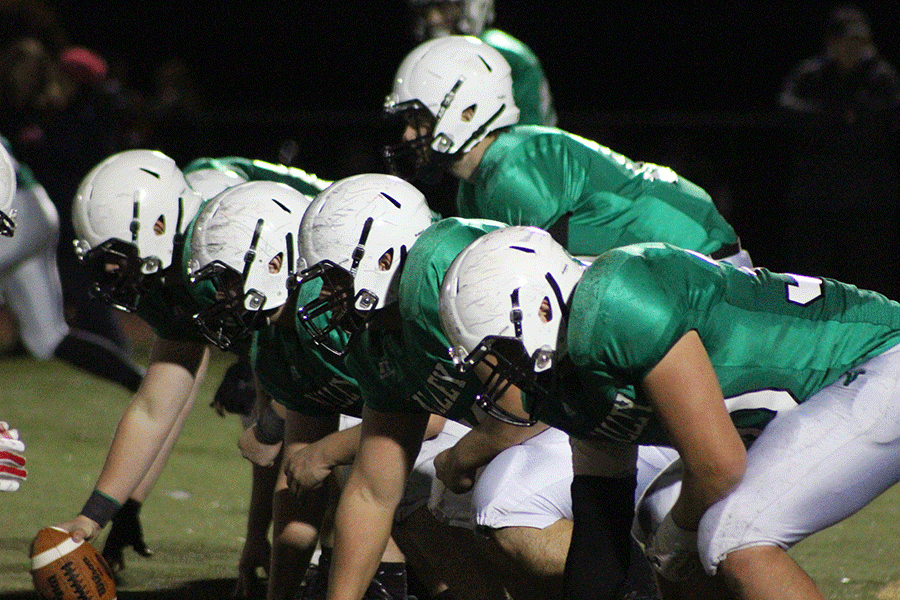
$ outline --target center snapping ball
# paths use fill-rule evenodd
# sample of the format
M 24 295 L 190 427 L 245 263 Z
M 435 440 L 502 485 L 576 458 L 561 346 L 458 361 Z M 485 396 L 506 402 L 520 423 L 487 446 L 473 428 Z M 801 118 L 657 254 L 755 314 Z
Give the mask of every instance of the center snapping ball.
M 116 592 L 113 574 L 105 560 L 97 550 L 86 541 L 76 542 L 72 540 L 69 532 L 55 527 L 47 527 L 39 531 L 32 542 L 30 550 L 32 580 L 36 590 L 45 600 L 116 600 Z

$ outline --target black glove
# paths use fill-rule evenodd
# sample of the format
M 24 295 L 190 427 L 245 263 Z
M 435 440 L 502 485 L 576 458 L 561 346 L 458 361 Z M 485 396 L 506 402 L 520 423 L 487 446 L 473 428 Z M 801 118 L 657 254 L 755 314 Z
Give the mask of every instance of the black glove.
M 113 518 L 111 529 L 105 543 L 102 554 L 113 571 L 118 572 L 125 568 L 123 552 L 125 547 L 130 546 L 141 556 L 147 558 L 153 555 L 153 551 L 145 543 L 139 517 L 141 503 L 133 499 L 128 499 L 119 510 Z
M 227 369 L 220 385 L 216 392 L 213 400 L 210 405 L 222 416 L 225 412 L 245 415 L 249 415 L 256 400 L 255 387 L 252 370 L 248 356 L 240 355 L 237 361 Z

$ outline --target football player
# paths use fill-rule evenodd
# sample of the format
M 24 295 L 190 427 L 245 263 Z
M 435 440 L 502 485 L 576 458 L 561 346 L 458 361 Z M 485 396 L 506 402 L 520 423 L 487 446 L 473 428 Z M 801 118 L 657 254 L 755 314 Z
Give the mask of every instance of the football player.
M 741 268 L 666 244 L 638 244 L 608 251 L 585 269 L 543 230 L 516 227 L 482 237 L 466 249 L 449 269 L 441 290 L 441 319 L 457 364 L 491 382 L 484 399 L 490 406 L 510 384 L 525 392 L 519 415 L 552 423 L 587 441 L 594 451 L 589 464 L 611 476 L 633 468 L 637 444 L 667 444 L 678 450 L 683 470 L 679 495 L 646 540 L 647 555 L 665 580 L 695 577 L 701 564 L 708 574 L 719 574 L 739 598 L 804 598 L 822 598 L 815 585 L 785 550 L 810 535 L 856 512 L 900 479 L 900 396 L 900 305 L 880 295 L 827 279 Z
M 0 143 L 0 235 L 7 237 L 12 237 L 15 229 L 14 214 L 12 207 L 14 197 L 16 189 L 16 183 L 15 168 L 12 158 L 6 149 L 5 144 Z
M 493 23 L 495 15 L 493 0 L 408 0 L 415 14 L 415 33 L 419 42 L 451 35 L 468 35 L 477 37 L 497 50 L 511 66 L 515 102 L 520 110 L 519 123 L 526 124 L 556 126 L 557 118 L 549 86 L 539 59 L 529 47 L 508 33 L 489 26 Z
M 317 298 L 319 291 L 312 284 L 303 286 L 304 297 L 297 286 L 288 287 L 297 264 L 306 264 L 298 251 L 300 218 L 285 213 L 276 231 L 254 237 L 258 217 L 255 206 L 228 201 L 227 195 L 205 206 L 193 224 L 189 262 L 194 282 L 211 282 L 219 300 L 196 316 L 208 339 L 220 347 L 230 347 L 253 331 L 251 358 L 261 391 L 276 402 L 268 405 L 257 422 L 242 435 L 241 446 L 249 459 L 264 466 L 276 462 L 282 441 L 286 449 L 285 470 L 280 474 L 275 496 L 275 545 L 269 584 L 270 598 L 293 598 L 299 581 L 296 572 L 285 568 L 309 562 L 317 540 L 328 488 L 324 483 L 336 466 L 350 463 L 357 450 L 360 428 L 358 423 L 363 403 L 356 383 L 336 353 L 318 351 L 298 322 L 296 309 Z M 459 578 L 463 555 L 471 553 L 462 542 L 471 540 L 471 532 L 452 530 L 426 521 L 433 476 L 433 456 L 454 444 L 467 429 L 437 417 L 431 419 L 402 503 L 394 515 L 395 530 L 404 540 L 399 549 L 392 538 L 365 595 L 374 599 L 384 592 L 391 598 L 404 598 L 406 585 L 405 553 L 415 562 L 421 548 L 428 553 L 416 563 L 416 571 L 433 595 L 450 589 Z M 332 554 L 326 528 L 316 576 L 304 591 L 303 598 L 323 598 Z M 376 176 L 390 184 L 379 188 L 404 203 L 410 198 L 423 206 L 422 193 L 404 181 L 388 176 Z M 277 311 L 264 319 L 265 306 L 260 303 L 260 293 L 288 295 Z M 455 597 L 481 598 L 491 583 L 485 580 L 478 589 L 454 590 Z M 248 270 L 245 261 L 251 256 L 269 260 L 269 272 Z M 345 341 L 339 332 L 331 332 L 332 347 L 342 348 Z M 301 556 L 284 565 L 281 555 L 292 552 Z M 272 235 L 292 240 L 272 248 Z M 444 573 L 448 556 L 456 561 L 452 573 Z M 288 491 L 289 484 L 294 493 L 302 493 L 300 504 Z M 262 306 L 250 314 L 248 305 Z M 421 216 L 430 222 L 428 209 Z M 439 565 L 433 555 L 444 558 Z M 340 415 L 356 418 L 339 420 Z M 332 194 L 331 187 L 321 195 Z
M 182 251 L 188 226 L 203 201 L 171 158 L 150 150 L 133 150 L 113 155 L 95 167 L 82 182 L 75 202 L 74 223 L 79 234 L 78 251 L 90 272 L 95 295 L 111 304 L 134 312 L 149 324 L 157 336 L 153 344 L 150 367 L 112 443 L 109 460 L 82 515 L 63 525 L 77 537 L 93 538 L 112 516 L 121 520 L 120 502 L 138 509 L 154 483 L 190 409 L 205 372 L 209 354 L 205 338 L 194 325 L 193 316 L 203 307 L 202 298 L 191 294 L 184 270 Z M 210 194 L 244 179 L 227 169 L 220 177 L 208 172 L 192 177 L 196 185 Z M 142 539 L 132 526 L 124 539 L 113 538 L 104 550 L 114 568 L 122 568 L 122 547 Z M 260 181 L 266 192 L 298 202 L 302 194 L 296 189 L 280 183 Z M 242 586 L 256 565 L 240 570 L 238 586 Z M 254 472 L 254 485 L 266 475 Z M 257 556 L 257 562 L 267 564 L 269 558 Z M 319 190 L 311 185 L 307 189 L 311 196 Z
M 520 428 L 484 416 L 474 404 L 483 386 L 475 376 L 458 376 L 446 351 L 447 342 L 440 330 L 437 301 L 441 277 L 455 255 L 472 240 L 502 225 L 498 222 L 445 219 L 433 224 L 424 201 L 398 195 L 395 182 L 386 187 L 385 176 L 362 175 L 340 181 L 317 197 L 303 218 L 300 250 L 309 267 L 302 273 L 300 286 L 315 285 L 322 290 L 319 298 L 300 308 L 299 319 L 314 340 L 324 348 L 345 356 L 345 363 L 359 385 L 364 402 L 361 444 L 338 507 L 331 588 L 333 598 L 360 598 L 376 566 L 378 553 L 390 530 L 390 517 L 400 500 L 404 482 L 430 414 L 437 414 L 474 427 L 450 450 L 435 459 L 436 472 L 451 471 L 459 475 L 443 479 L 451 491 L 463 492 L 473 487 L 474 519 L 481 530 L 492 537 L 504 582 L 515 598 L 548 598 L 561 596 L 561 579 L 571 528 L 571 452 L 566 434 L 546 427 Z M 350 334 L 344 349 L 333 346 L 334 332 Z
M 739 247 L 736 233 L 716 209 L 709 194 L 664 166 L 636 162 L 596 143 L 555 128 L 519 125 L 519 110 L 514 100 L 510 66 L 495 49 L 473 37 L 452 36 L 426 42 L 409 53 L 398 69 L 391 94 L 385 99 L 385 113 L 404 115 L 408 124 L 401 143 L 384 149 L 397 174 L 410 179 L 428 179 L 447 171 L 462 181 L 457 194 L 457 212 L 461 217 L 494 219 L 512 225 L 534 225 L 550 231 L 573 255 L 595 256 L 612 247 L 643 241 L 665 241 L 719 258 L 750 259 Z
M 56 258 L 56 239 L 60 230 L 57 211 L 43 188 L 35 179 L 28 166 L 14 160 L 4 148 L 0 161 L 0 195 L 12 194 L 11 203 L 7 201 L 1 227 L 6 235 L 14 236 L 0 244 L 0 292 L 13 314 L 25 347 L 32 356 L 40 360 L 60 359 L 78 368 L 118 384 L 130 391 L 136 390 L 144 373 L 123 351 L 92 333 L 68 327 L 64 317 L 63 300 Z M 0 145 L 6 147 L 7 141 L 0 137 Z M 9 218 L 15 214 L 15 223 Z

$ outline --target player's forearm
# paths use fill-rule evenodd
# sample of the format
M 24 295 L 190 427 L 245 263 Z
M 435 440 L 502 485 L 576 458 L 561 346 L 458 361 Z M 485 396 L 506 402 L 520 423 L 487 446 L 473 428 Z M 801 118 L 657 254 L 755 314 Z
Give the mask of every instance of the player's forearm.
M 328 600 L 360 600 L 365 592 L 378 567 L 381 557 L 390 535 L 395 507 L 386 506 L 375 500 L 371 494 L 348 483 L 348 487 L 343 494 L 337 510 L 335 522 L 335 542 L 332 567 L 328 585 Z
M 548 428 L 545 424 L 539 423 L 531 427 L 521 427 L 500 422 L 494 419 L 487 419 L 465 434 L 450 451 L 450 457 L 460 470 L 471 470 L 484 466 L 500 453 L 508 448 L 523 442 Z
M 672 516 L 675 522 L 681 527 L 688 530 L 696 530 L 700 520 L 705 512 L 711 505 L 725 497 L 740 483 L 743 468 L 736 468 L 698 476 L 689 469 L 685 469 L 680 495 L 672 509 Z
M 310 446 L 319 458 L 321 463 L 332 467 L 351 464 L 359 450 L 361 425 L 357 425 L 329 434 Z
M 95 488 L 120 503 L 124 503 L 135 489 L 149 470 L 155 458 L 162 450 L 172 425 L 168 419 L 160 420 L 155 418 L 141 406 L 133 403 L 126 411 L 119 423 L 104 465 Z

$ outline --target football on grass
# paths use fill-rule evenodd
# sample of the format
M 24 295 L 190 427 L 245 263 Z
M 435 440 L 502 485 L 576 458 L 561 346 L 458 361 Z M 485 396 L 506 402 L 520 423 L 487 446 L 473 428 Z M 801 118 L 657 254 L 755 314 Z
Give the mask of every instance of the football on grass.
M 112 572 L 100 553 L 86 541 L 74 542 L 67 531 L 53 527 L 47 527 L 39 531 L 32 542 L 30 550 L 32 579 L 37 592 L 46 600 L 116 600 L 116 590 Z

